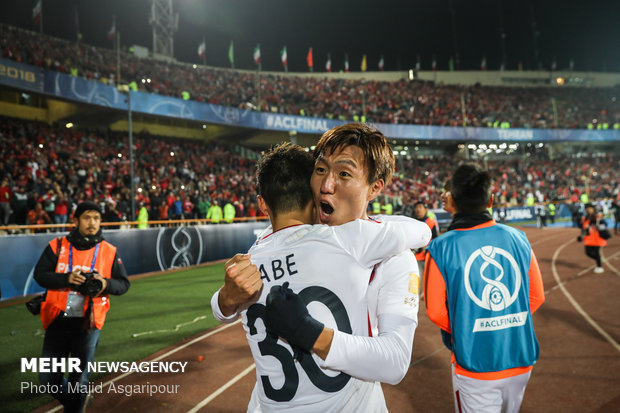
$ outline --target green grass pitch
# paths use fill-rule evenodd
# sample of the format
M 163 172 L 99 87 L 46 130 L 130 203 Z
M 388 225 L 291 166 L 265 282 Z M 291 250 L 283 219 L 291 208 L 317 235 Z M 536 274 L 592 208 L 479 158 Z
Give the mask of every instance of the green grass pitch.
M 213 293 L 223 284 L 224 263 L 217 264 L 171 273 L 164 273 L 131 281 L 131 287 L 124 296 L 111 296 L 111 304 L 95 355 L 95 361 L 133 361 L 141 359 L 159 350 L 217 325 L 211 313 L 210 300 Z M 25 394 L 20 393 L 20 382 L 39 383 L 36 373 L 20 373 L 20 358 L 40 357 L 44 335 L 39 317 L 31 315 L 22 303 L 0 308 L 0 398 L 3 412 L 26 412 L 53 400 L 52 396 Z M 158 330 L 166 331 L 132 337 L 136 333 Z M 101 379 L 102 374 L 91 374 L 90 381 Z M 193 319 L 202 316 L 207 317 L 190 324 Z M 184 325 L 175 330 L 180 323 Z

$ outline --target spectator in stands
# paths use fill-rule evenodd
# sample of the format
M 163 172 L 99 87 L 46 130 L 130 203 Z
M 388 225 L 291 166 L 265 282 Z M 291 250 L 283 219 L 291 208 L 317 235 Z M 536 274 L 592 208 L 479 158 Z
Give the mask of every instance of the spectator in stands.
M 57 224 L 67 224 L 68 214 L 69 203 L 63 195 L 59 195 L 55 205 L 54 218 L 54 222 Z M 64 228 L 59 228 L 58 231 L 64 231 Z
M 121 214 L 117 211 L 116 206 L 116 201 L 108 201 L 105 205 L 105 211 L 102 217 L 102 222 L 121 222 L 122 218 Z M 106 226 L 106 229 L 119 229 L 120 227 L 118 224 L 113 226 Z
M 27 207 L 28 195 L 25 190 L 23 186 L 18 186 L 13 194 L 13 198 L 12 207 L 14 218 L 14 222 L 18 225 L 22 225 L 26 224 L 27 214 Z
M 159 207 L 159 219 L 162 220 L 168 220 L 169 218 L 169 213 L 168 204 L 166 200 L 162 200 Z
M 34 209 L 33 209 L 28 212 L 27 221 L 28 225 L 33 225 L 52 224 L 51 220 L 48 214 L 44 211 L 40 202 L 37 202 Z M 45 232 L 44 230 L 40 229 L 33 231 L 36 232 Z
M 194 204 L 193 204 L 188 196 L 186 196 L 183 201 L 182 207 L 183 209 L 183 218 L 186 219 L 192 219 L 194 218 L 193 214 Z
M 11 204 L 13 196 L 11 188 L 9 184 L 9 179 L 5 177 L 1 179 L 0 186 L 0 225 L 8 225 L 11 212 Z
M 198 206 L 199 214 L 199 218 L 206 218 L 206 216 L 210 206 L 210 204 L 206 199 L 205 197 L 201 196 L 199 199 Z
M 617 235 L 620 223 L 620 194 L 615 201 L 612 201 L 611 208 L 610 208 L 613 214 L 614 218 L 614 235 Z

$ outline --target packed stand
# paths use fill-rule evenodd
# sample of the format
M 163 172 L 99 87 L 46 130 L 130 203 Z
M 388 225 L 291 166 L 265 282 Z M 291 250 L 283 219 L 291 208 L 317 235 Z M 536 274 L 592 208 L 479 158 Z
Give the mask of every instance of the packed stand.
M 0 205 L 0 225 L 66 223 L 76 205 L 83 200 L 99 201 L 105 208 L 104 221 L 119 222 L 131 219 L 131 181 L 129 171 L 130 162 L 127 136 L 120 133 L 111 133 L 99 130 L 78 130 L 0 117 Z M 171 140 L 140 134 L 134 138 L 135 197 L 136 213 L 143 207 L 147 209 L 149 221 L 157 220 L 205 218 L 211 206 L 225 208 L 228 203 L 234 207 L 236 217 L 255 217 L 261 215 L 256 203 L 253 177 L 255 162 L 230 151 L 230 147 L 185 140 Z
M 105 211 L 104 220 L 114 222 L 130 220 L 131 199 L 128 140 L 126 135 L 98 130 L 79 130 L 8 118 L 0 118 L 0 224 L 65 224 L 77 203 L 87 199 L 101 203 Z M 234 216 L 253 218 L 260 215 L 256 202 L 254 179 L 255 162 L 234 153 L 232 148 L 218 144 L 160 138 L 141 134 L 134 139 L 136 212 L 144 207 L 150 221 L 186 218 L 215 218 L 209 215 L 210 208 L 219 209 L 234 208 Z M 620 156 L 608 154 L 580 157 L 561 156 L 550 160 L 545 153 L 528 157 L 487 161 L 494 182 L 493 189 L 497 205 L 512 206 L 526 203 L 528 197 L 534 197 L 536 202 L 577 200 L 587 190 L 591 199 L 616 198 L 620 190 Z M 398 159 L 395 177 L 383 192 L 394 202 L 397 212 L 402 206 L 421 200 L 432 208 L 441 208 L 440 195 L 456 162 L 454 157 Z M 227 221 L 219 210 L 220 219 Z
M 514 206 L 527 204 L 528 197 L 533 198 L 534 202 L 541 203 L 549 201 L 576 202 L 580 200 L 583 193 L 587 192 L 590 199 L 617 199 L 620 193 L 620 154 L 604 154 L 581 156 L 556 156 L 552 161 L 544 152 L 536 156 L 486 161 L 493 180 L 492 189 L 496 206 Z M 397 163 L 397 171 L 394 179 L 384 192 L 396 200 L 398 205 L 406 205 L 420 200 L 425 202 L 430 208 L 442 208 L 440 196 L 455 166 L 455 157 L 434 157 L 413 159 Z
M 195 68 L 190 64 L 139 58 L 127 52 L 121 52 L 121 82 L 126 85 L 134 81 L 137 88 L 146 92 L 179 97 L 185 96 L 198 101 L 245 109 L 251 108 L 263 111 L 314 117 L 350 120 L 364 119 L 370 122 L 449 126 L 497 127 L 503 122 L 505 126 L 524 128 L 620 128 L 619 88 L 584 88 L 449 86 L 423 82 L 402 80 L 395 82 L 260 74 L 260 102 L 258 102 L 256 73 L 201 67 Z M 116 54 L 113 50 L 65 40 L 0 24 L 2 56 L 19 62 L 112 84 L 116 77 Z M 464 115 L 460 102 L 465 104 Z

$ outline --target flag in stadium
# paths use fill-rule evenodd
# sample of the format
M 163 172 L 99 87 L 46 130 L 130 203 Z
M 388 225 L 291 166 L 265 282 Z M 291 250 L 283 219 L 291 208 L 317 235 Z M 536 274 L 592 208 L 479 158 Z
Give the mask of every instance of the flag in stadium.
M 421 69 L 421 64 L 420 57 L 418 54 L 416 63 L 415 68 L 416 71 L 420 71 Z
M 116 36 L 116 20 L 114 15 L 113 19 L 113 23 L 109 31 L 108 32 L 108 39 L 113 42 Z
M 551 70 L 553 71 L 557 70 L 557 61 L 554 59 L 552 62 L 551 66 Z
M 486 58 L 487 57 L 483 56 L 481 61 L 481 65 L 480 66 L 481 70 L 485 70 L 487 69 L 487 65 Z
M 325 66 L 325 68 L 327 72 L 331 72 L 332 68 L 332 66 L 331 57 L 329 53 L 327 55 L 327 60 Z
M 79 16 L 78 12 L 77 5 L 75 5 L 74 10 L 75 22 L 76 34 L 76 38 L 78 42 L 81 41 L 82 37 L 82 35 L 80 31 L 79 22 Z
M 435 71 L 437 70 L 437 64 L 436 59 L 433 55 L 432 66 L 432 70 Z
M 42 14 L 42 0 L 37 0 L 34 7 L 33 7 L 32 12 L 33 24 L 37 24 L 40 22 Z
M 310 47 L 306 58 L 309 71 L 313 71 L 313 54 L 312 47 Z
M 367 57 L 365 53 L 362 58 L 361 67 L 361 71 L 364 72 L 367 70 Z
M 383 71 L 384 69 L 384 58 L 382 54 L 380 57 L 380 59 L 378 63 L 378 67 L 380 71 Z
M 234 44 L 232 40 L 231 40 L 228 52 L 228 56 L 230 64 L 231 64 L 231 68 L 234 68 Z
M 260 65 L 261 59 L 260 43 L 255 48 L 254 50 L 253 57 L 256 65 Z
M 206 45 L 204 39 L 203 41 L 198 47 L 197 53 L 200 58 L 203 59 L 206 57 Z
M 286 72 L 287 70 L 287 51 L 286 46 L 284 46 L 280 53 L 281 55 L 281 61 Z
M 574 61 L 572 58 L 569 62 L 569 68 L 571 71 L 574 70 Z
M 345 53 L 345 55 L 344 68 L 345 72 L 349 72 L 349 63 L 348 54 Z
M 449 70 L 450 71 L 454 71 L 454 59 L 451 57 L 449 60 L 448 64 Z

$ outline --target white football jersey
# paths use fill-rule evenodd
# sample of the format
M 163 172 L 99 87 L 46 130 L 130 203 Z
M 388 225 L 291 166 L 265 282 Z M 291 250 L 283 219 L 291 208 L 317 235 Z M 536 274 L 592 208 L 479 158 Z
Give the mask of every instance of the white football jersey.
M 260 295 L 257 299 L 241 308 L 242 321 L 256 365 L 257 382 L 248 408 L 249 412 L 261 412 L 291 410 L 297 412 L 387 411 L 379 383 L 355 379 L 342 372 L 321 368 L 318 355 L 305 356 L 301 362 L 294 359 L 291 347 L 284 341 L 267 335 L 263 321 L 266 297 L 273 286 L 289 281 L 289 287 L 304 300 L 311 315 L 327 327 L 358 336 L 369 336 L 369 317 L 366 297 L 372 267 L 384 259 L 405 250 L 425 246 L 431 237 L 427 224 L 403 217 L 396 222 L 386 223 L 358 220 L 340 226 L 302 225 L 285 228 L 259 239 L 250 250 L 251 260 L 261 271 L 264 285 Z

